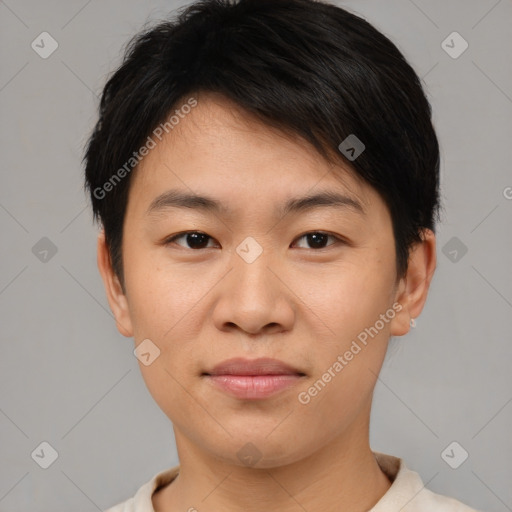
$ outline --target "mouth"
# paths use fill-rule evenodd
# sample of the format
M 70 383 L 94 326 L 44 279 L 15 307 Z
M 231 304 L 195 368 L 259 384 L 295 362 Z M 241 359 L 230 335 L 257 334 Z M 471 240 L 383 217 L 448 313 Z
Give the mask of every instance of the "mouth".
M 239 399 L 254 400 L 267 398 L 292 387 L 305 377 L 305 373 L 279 360 L 267 358 L 251 360 L 240 358 L 235 358 L 224 361 L 207 372 L 203 372 L 202 376 L 218 389 Z

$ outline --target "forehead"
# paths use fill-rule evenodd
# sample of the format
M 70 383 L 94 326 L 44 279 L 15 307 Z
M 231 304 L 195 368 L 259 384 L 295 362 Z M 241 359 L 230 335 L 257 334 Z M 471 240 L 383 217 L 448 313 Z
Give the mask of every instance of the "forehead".
M 134 172 L 130 189 L 130 202 L 145 202 L 146 209 L 155 198 L 166 191 L 179 189 L 184 193 L 195 193 L 221 198 L 224 205 L 228 203 L 243 208 L 255 203 L 282 202 L 284 198 L 311 195 L 320 190 L 329 190 L 333 195 L 337 192 L 366 208 L 378 198 L 376 192 L 359 178 L 350 166 L 343 164 L 335 165 L 326 161 L 312 145 L 297 135 L 286 133 L 265 124 L 230 101 L 219 95 L 203 94 L 196 95 L 197 105 L 168 130 L 145 157 Z

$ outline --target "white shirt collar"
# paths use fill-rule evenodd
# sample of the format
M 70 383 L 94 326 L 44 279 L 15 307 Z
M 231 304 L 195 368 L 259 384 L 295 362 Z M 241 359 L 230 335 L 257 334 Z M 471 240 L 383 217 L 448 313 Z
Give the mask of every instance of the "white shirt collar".
M 477 512 L 477 511 L 452 498 L 436 494 L 426 488 L 417 472 L 408 469 L 403 460 L 397 457 L 377 452 L 373 452 L 376 459 L 383 472 L 388 476 L 392 484 L 386 493 L 369 512 Z M 175 466 L 165 471 L 155 474 L 151 480 L 140 487 L 134 497 L 107 510 L 104 512 L 155 512 L 152 503 L 152 495 L 159 488 L 169 484 L 177 475 L 179 471 L 179 466 Z

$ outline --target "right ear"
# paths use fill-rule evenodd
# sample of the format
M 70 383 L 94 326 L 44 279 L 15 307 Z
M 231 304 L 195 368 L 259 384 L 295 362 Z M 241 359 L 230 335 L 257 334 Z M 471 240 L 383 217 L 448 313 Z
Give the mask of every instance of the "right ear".
M 117 328 L 121 334 L 127 337 L 133 337 L 133 329 L 126 296 L 122 289 L 118 276 L 113 271 L 110 254 L 106 242 L 103 228 L 98 235 L 97 246 L 97 263 L 105 288 L 108 301 L 116 321 Z

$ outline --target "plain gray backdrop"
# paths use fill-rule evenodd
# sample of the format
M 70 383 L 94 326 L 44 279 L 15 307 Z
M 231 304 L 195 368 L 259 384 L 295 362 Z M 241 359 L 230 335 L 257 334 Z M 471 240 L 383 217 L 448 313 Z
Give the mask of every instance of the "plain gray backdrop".
M 170 422 L 153 401 L 139 373 L 133 342 L 117 333 L 96 265 L 96 228 L 83 189 L 82 149 L 96 120 L 98 97 L 109 73 L 119 64 L 124 44 L 148 21 L 161 19 L 187 2 L 118 0 L 8 0 L 0 3 L 0 45 L 1 173 L 0 206 L 1 251 L 0 288 L 1 334 L 0 379 L 0 512 L 100 511 L 129 497 L 154 474 L 178 463 Z M 427 304 L 414 330 L 405 337 L 394 339 L 375 391 L 371 430 L 372 449 L 402 457 L 433 491 L 452 496 L 482 511 L 512 512 L 512 324 L 512 172 L 512 68 L 511 49 L 512 4 L 511 0 L 353 0 L 337 3 L 366 18 L 396 43 L 423 79 L 432 107 L 442 152 L 443 221 L 438 228 L 438 265 Z M 447 450 L 456 466 L 468 452 L 468 458 L 455 470 L 441 456 Z M 51 461 L 54 449 L 58 458 L 46 469 L 40 466 Z

